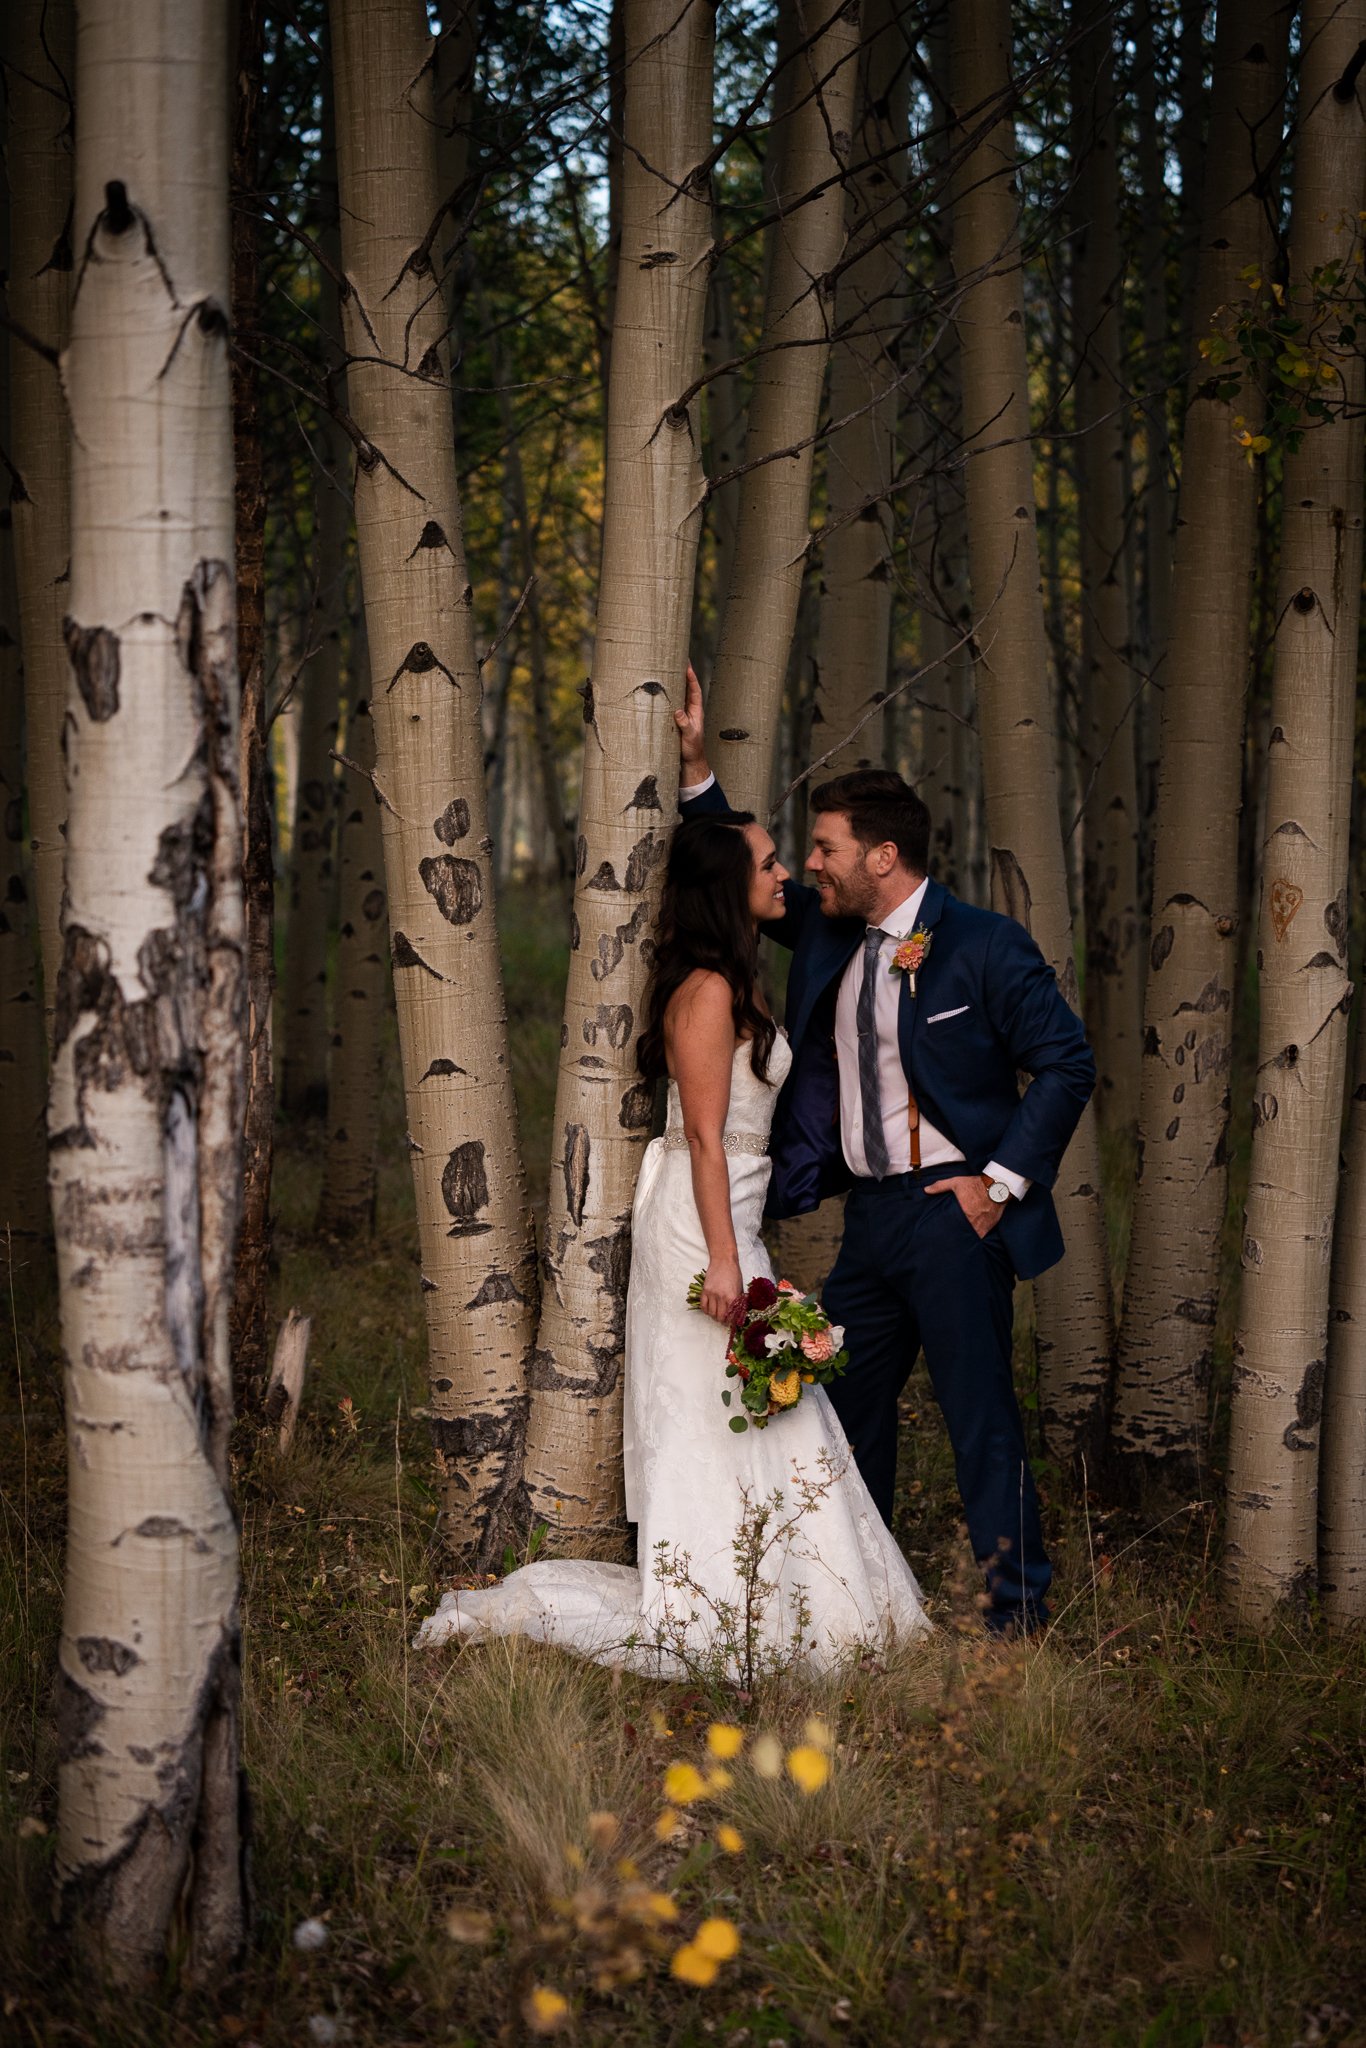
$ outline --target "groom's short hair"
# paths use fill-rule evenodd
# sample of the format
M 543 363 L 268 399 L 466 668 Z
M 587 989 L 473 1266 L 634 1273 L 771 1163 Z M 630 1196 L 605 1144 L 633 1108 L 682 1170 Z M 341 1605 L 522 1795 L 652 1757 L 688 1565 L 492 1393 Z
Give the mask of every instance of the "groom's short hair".
M 867 768 L 851 771 L 828 780 L 814 789 L 809 802 L 812 813 L 838 813 L 847 817 L 854 837 L 866 848 L 889 842 L 896 844 L 903 865 L 919 874 L 927 874 L 931 823 L 928 808 L 914 790 L 901 776 L 889 770 Z

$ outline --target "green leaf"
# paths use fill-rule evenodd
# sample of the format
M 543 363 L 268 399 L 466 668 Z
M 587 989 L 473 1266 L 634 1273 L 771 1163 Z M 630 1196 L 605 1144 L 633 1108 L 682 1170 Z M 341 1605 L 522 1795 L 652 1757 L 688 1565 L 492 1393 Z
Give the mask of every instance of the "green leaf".
M 729 1408 L 732 1401 L 732 1394 L 730 1389 L 724 1389 L 721 1397 L 724 1405 Z
M 744 1417 L 737 1416 L 730 1419 L 729 1427 L 733 1432 L 738 1433 L 746 1431 L 750 1425 Z

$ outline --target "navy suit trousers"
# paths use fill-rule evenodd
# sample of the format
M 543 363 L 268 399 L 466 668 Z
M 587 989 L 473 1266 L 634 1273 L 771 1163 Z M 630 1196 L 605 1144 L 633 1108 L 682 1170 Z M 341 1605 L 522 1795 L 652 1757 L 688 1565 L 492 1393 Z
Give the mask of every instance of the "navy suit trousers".
M 1042 1541 L 1037 1498 L 1012 1378 L 1013 1269 L 997 1230 L 979 1239 L 951 1191 L 929 1196 L 924 1187 L 941 1176 L 934 1170 L 877 1181 L 857 1179 L 848 1197 L 842 1245 L 822 1298 L 833 1321 L 844 1325 L 851 1359 L 847 1373 L 830 1386 L 830 1396 L 876 1506 L 891 1525 L 897 1456 L 897 1402 L 923 1345 L 930 1381 L 946 1422 L 974 1555 L 986 1567 L 990 1628 L 1047 1620 L 1044 1597 L 1053 1574 Z

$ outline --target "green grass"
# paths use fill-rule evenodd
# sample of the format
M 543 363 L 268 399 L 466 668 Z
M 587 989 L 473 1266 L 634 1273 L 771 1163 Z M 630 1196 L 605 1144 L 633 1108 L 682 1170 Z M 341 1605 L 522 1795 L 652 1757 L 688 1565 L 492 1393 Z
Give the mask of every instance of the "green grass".
M 946 1444 L 922 1377 L 909 1389 L 897 1526 L 942 1626 L 928 1646 L 858 1663 L 836 1680 L 780 1682 L 748 1701 L 602 1672 L 535 1645 L 498 1643 L 416 1655 L 407 1645 L 434 1592 L 427 1544 L 434 1517 L 422 1423 L 424 1348 L 395 1059 L 387 1061 L 379 1237 L 329 1256 L 310 1236 L 321 1150 L 306 1133 L 288 1133 L 281 1153 L 278 1299 L 315 1317 L 306 1411 L 291 1457 L 241 1444 L 247 1755 L 253 1802 L 255 1919 L 249 1963 L 212 2001 L 167 1982 L 154 1997 L 104 1999 L 63 1963 L 48 1917 L 56 1781 L 47 1709 L 59 1615 L 64 1461 L 50 1292 L 27 1284 L 14 1347 L 25 1390 L 22 1428 L 13 1373 L 3 1417 L 4 1550 L 0 1581 L 0 1697 L 6 1769 L 0 1796 L 0 2042 L 107 2047 L 308 2043 L 310 2018 L 336 2021 L 353 2044 L 518 2043 L 532 1986 L 563 1991 L 577 2043 L 741 2043 L 1109 2044 L 1121 2048 L 1270 2048 L 1365 2041 L 1366 1855 L 1365 1643 L 1317 1629 L 1236 1637 L 1218 1609 L 1215 1525 L 1202 1507 L 1155 1530 L 1044 1487 L 1058 1571 L 1060 1617 L 1046 1641 L 1001 1653 L 975 1635 Z M 510 895 L 505 910 L 514 1052 L 532 1175 L 545 1178 L 564 954 L 558 905 Z M 704 1761 L 704 1729 L 717 1715 L 794 1744 L 817 1712 L 837 1743 L 829 1785 L 810 1797 L 737 1761 L 731 1786 L 664 1844 L 654 1835 L 669 1761 Z M 739 1927 L 741 1952 L 705 1990 L 672 1979 L 667 1954 L 707 1913 Z M 618 1861 L 677 1899 L 679 1921 L 652 1936 L 629 1921 Z M 329 1929 L 320 1952 L 295 1950 L 292 1929 L 314 1915 Z M 710 1839 L 718 1816 L 741 1830 L 744 1853 L 723 1856 Z

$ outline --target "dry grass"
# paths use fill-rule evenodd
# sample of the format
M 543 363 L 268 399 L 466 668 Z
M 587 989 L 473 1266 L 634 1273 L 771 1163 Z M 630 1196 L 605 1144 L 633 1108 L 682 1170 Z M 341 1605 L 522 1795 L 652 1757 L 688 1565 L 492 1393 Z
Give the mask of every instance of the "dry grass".
M 386 1169 L 379 1240 L 332 1258 L 309 1237 L 318 1146 L 292 1136 L 281 1159 L 281 1300 L 315 1315 L 314 1368 L 290 1459 L 242 1446 L 247 1742 L 254 1815 L 255 1924 L 250 1962 L 212 2005 L 168 1983 L 152 1998 L 105 2003 L 64 1969 L 46 1915 L 55 1790 L 47 1707 L 58 1613 L 64 1455 L 54 1382 L 51 1296 L 31 1289 L 18 1316 L 26 1427 L 12 1399 L 3 1415 L 4 1561 L 0 1576 L 0 1670 L 6 1774 L 0 1793 L 0 2041 L 96 2048 L 346 2039 L 358 2044 L 521 2042 L 532 1987 L 551 1986 L 570 2001 L 566 2039 L 595 2044 L 991 2043 L 1237 2048 L 1366 2043 L 1364 1645 L 1317 1629 L 1238 1639 L 1220 1617 L 1210 1565 L 1217 1533 L 1203 1508 L 1151 1532 L 1054 1495 L 1046 1504 L 1064 1598 L 1046 1640 L 1002 1651 L 977 1635 L 958 1554 L 948 1452 L 931 1405 L 908 1404 L 898 1529 L 944 1624 L 932 1640 L 811 1685 L 788 1679 L 743 1702 L 600 1671 L 538 1646 L 504 1641 L 416 1655 L 407 1645 L 433 1595 L 422 1402 L 423 1348 L 402 1158 Z M 676 1758 L 705 1763 L 705 1730 L 720 1712 L 750 1735 L 724 1794 L 688 1810 L 673 1840 L 656 1839 L 664 1770 Z M 797 1743 L 815 1713 L 835 1742 L 830 1783 L 810 1796 L 751 1767 L 755 1730 Z M 670 1951 L 709 1914 L 735 1923 L 743 1946 L 706 1989 L 669 1975 Z M 677 1927 L 625 1934 L 623 1857 L 678 1903 Z M 547 915 L 522 939 L 514 1008 L 529 1016 L 553 949 Z M 540 1054 L 523 1064 L 526 1123 L 539 1144 L 548 1116 Z M 606 1965 L 634 1942 L 640 1974 L 603 1987 Z M 292 1931 L 309 1916 L 326 1922 L 325 1946 L 301 1952 Z M 722 1816 L 744 1836 L 744 1854 L 723 1855 L 712 1838 Z

